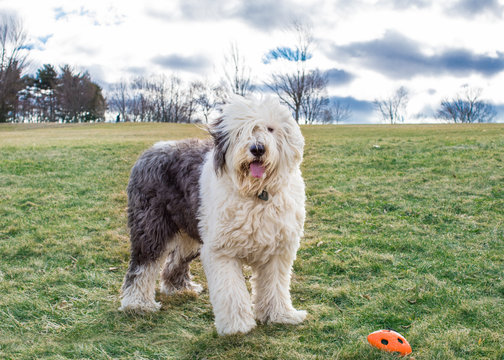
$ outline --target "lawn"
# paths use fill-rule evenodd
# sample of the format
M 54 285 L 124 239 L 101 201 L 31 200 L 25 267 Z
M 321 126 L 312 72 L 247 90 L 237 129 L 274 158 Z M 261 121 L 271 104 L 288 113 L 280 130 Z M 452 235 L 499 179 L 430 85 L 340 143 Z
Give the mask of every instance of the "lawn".
M 156 141 L 206 135 L 201 129 L 190 125 L 158 124 L 94 124 L 56 126 L 0 125 L 0 359 L 393 359 L 398 357 L 370 348 L 365 337 L 377 329 L 392 328 L 404 335 L 414 349 L 409 359 L 504 359 L 504 125 L 344 126 L 309 126 L 302 129 L 306 139 L 303 173 L 307 187 L 307 216 L 305 234 L 294 268 L 292 295 L 295 307 L 309 311 L 308 320 L 299 326 L 261 325 L 247 335 L 217 337 L 207 290 L 198 296 L 188 293 L 171 297 L 157 296 L 163 305 L 161 312 L 144 316 L 119 313 L 119 291 L 128 261 L 128 231 L 126 223 L 126 187 L 130 169 L 141 152 Z M 197 282 L 207 284 L 198 260 L 191 266 Z

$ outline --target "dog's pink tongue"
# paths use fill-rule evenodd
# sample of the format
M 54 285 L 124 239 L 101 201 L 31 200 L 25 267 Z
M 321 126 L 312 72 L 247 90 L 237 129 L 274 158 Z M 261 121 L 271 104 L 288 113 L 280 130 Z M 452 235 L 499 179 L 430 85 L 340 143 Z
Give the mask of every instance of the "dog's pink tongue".
M 250 171 L 252 176 L 256 178 L 261 178 L 265 171 L 265 169 L 261 162 L 255 161 L 250 164 Z

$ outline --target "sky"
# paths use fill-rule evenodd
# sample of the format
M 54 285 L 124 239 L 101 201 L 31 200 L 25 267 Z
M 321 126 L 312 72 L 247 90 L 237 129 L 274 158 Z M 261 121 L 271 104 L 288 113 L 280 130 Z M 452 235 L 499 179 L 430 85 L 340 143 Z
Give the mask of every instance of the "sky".
M 136 1 L 114 0 L 0 0 L 0 13 L 13 14 L 20 18 L 28 35 L 30 71 L 35 72 L 43 63 L 58 65 L 68 64 L 88 72 L 106 91 L 113 83 L 140 75 L 175 74 L 188 81 L 199 79 L 215 82 L 223 77 L 223 60 L 232 43 L 236 44 L 251 70 L 253 82 L 261 89 L 273 72 L 284 67 L 281 61 L 267 61 L 267 53 L 280 46 L 291 47 L 295 46 L 295 37 L 288 27 L 294 20 L 311 25 L 314 40 L 307 66 L 324 72 L 329 78 L 328 95 L 333 99 L 349 104 L 352 111 L 351 123 L 382 122 L 373 106 L 373 101 L 391 96 L 398 87 L 405 86 L 409 92 L 406 122 L 430 122 L 442 99 L 455 96 L 468 87 L 482 89 L 482 98 L 493 104 L 498 112 L 495 121 L 504 122 L 504 0 L 353 0 L 314 1 L 282 0 L 269 1 L 203 0 Z

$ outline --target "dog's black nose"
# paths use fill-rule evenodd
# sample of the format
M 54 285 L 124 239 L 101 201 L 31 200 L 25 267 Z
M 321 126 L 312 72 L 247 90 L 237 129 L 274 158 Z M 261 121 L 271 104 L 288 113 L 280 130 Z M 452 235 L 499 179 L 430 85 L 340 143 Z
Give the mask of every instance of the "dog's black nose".
M 250 149 L 251 154 L 255 156 L 255 157 L 259 157 L 263 155 L 265 153 L 265 149 L 264 145 L 260 144 L 255 144 L 251 146 Z

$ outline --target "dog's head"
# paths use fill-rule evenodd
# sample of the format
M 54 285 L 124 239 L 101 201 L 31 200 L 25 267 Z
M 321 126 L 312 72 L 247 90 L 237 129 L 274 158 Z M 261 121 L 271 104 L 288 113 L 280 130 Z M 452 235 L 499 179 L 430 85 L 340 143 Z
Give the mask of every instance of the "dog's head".
M 265 189 L 271 190 L 275 187 L 282 185 L 291 172 L 297 170 L 302 160 L 304 141 L 299 127 L 294 120 L 289 110 L 272 97 L 268 97 L 261 100 L 233 96 L 230 103 L 223 107 L 223 114 L 217 121 L 210 125 L 210 132 L 213 136 L 215 145 L 214 156 L 214 166 L 218 174 L 228 173 L 242 193 L 252 195 L 261 193 Z

